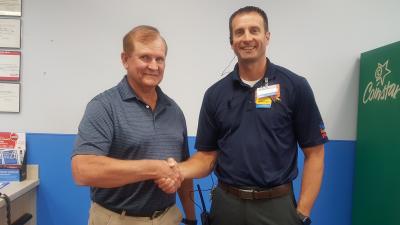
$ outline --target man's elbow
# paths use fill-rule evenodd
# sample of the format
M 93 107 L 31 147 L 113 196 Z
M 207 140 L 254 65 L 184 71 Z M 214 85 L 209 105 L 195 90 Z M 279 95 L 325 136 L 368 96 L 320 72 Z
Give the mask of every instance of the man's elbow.
M 323 160 L 324 158 L 325 151 L 324 149 L 324 145 L 320 144 L 322 145 L 312 146 L 314 147 L 308 147 L 303 149 L 304 155 L 306 159 L 310 158 Z
M 81 186 L 89 186 L 90 184 L 90 179 L 87 173 L 85 172 L 84 165 L 82 165 L 79 160 L 74 157 L 72 160 L 71 164 L 72 174 L 75 184 Z
M 73 173 L 73 177 L 76 185 L 81 186 L 89 186 L 89 182 L 84 177 L 79 175 L 75 173 Z

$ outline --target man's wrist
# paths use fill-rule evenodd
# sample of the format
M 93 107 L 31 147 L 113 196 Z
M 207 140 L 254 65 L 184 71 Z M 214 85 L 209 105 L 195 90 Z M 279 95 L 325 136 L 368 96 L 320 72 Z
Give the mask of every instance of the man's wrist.
M 310 217 L 306 216 L 299 211 L 297 211 L 297 213 L 299 217 L 302 222 L 303 225 L 310 225 L 311 223 L 312 222 Z
M 183 218 L 181 222 L 184 224 L 191 225 L 197 225 L 197 221 L 195 218 L 194 220 Z

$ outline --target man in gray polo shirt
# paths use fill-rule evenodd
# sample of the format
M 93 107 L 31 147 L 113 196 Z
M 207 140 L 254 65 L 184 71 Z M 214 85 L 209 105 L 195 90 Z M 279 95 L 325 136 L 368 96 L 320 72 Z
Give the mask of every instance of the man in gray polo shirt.
M 169 179 L 172 186 L 179 187 L 178 193 L 185 211 L 187 224 L 194 224 L 195 216 L 193 202 L 193 185 L 192 180 L 185 180 L 180 184 L 183 178 L 179 172 L 174 166 L 175 161 L 185 160 L 189 157 L 186 125 L 184 116 L 181 110 L 173 100 L 163 93 L 158 86 L 163 77 L 167 47 L 164 39 L 156 28 L 149 26 L 138 26 L 126 34 L 123 40 L 123 51 L 120 56 L 127 73 L 118 85 L 98 95 L 89 102 L 80 125 L 72 157 L 72 171 L 75 181 L 79 185 L 90 186 L 92 203 L 90 211 L 89 225 L 114 224 L 127 224 L 131 225 L 158 224 L 172 225 L 181 223 L 182 215 L 175 205 L 175 193 L 169 194 L 165 193 L 155 185 L 154 180 Z

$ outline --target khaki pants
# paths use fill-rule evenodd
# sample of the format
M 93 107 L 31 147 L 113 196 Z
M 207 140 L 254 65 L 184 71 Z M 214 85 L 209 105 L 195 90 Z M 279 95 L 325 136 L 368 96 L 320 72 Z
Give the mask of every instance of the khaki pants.
M 182 218 L 182 215 L 179 209 L 174 205 L 169 208 L 165 213 L 156 218 L 152 219 L 149 217 L 138 217 L 124 216 L 126 215 L 116 213 L 105 208 L 96 203 L 92 202 L 90 210 L 89 221 L 88 225 L 179 225 Z

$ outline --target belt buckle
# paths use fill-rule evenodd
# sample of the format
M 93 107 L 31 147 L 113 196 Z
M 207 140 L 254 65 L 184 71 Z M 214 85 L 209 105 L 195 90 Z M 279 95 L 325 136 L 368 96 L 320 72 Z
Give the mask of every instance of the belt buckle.
M 154 211 L 150 218 L 153 219 L 154 219 L 160 216 L 164 213 L 164 210 L 156 210 L 158 211 Z
M 239 193 L 241 199 L 249 200 L 253 200 L 254 198 L 254 190 L 250 189 L 251 190 L 242 189 L 238 189 L 240 190 Z

